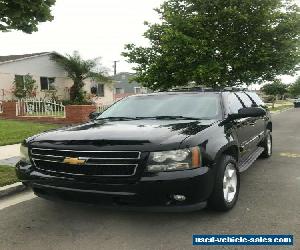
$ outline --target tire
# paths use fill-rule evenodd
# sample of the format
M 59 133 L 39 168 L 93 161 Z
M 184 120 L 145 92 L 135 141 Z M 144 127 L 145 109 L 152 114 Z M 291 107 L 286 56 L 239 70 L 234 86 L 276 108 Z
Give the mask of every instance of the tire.
M 271 157 L 272 153 L 272 134 L 270 130 L 267 130 L 265 139 L 262 141 L 261 145 L 264 149 L 263 153 L 261 154 L 261 158 L 267 158 Z
M 227 211 L 233 208 L 236 203 L 238 199 L 239 192 L 240 186 L 240 177 L 236 159 L 231 156 L 227 155 L 223 155 L 219 161 L 216 167 L 217 167 L 214 189 L 208 201 L 208 208 L 218 211 Z M 228 178 L 228 173 L 232 173 L 231 178 Z

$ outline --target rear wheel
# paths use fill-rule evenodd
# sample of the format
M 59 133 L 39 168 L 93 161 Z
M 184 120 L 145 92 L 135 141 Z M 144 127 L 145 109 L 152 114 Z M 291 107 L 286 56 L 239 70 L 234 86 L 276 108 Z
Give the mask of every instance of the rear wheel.
M 221 158 L 217 167 L 217 171 L 216 175 L 215 186 L 212 194 L 208 201 L 208 205 L 210 209 L 221 211 L 225 211 L 229 210 L 233 208 L 238 198 L 239 191 L 240 185 L 240 178 L 236 160 L 231 156 L 225 155 Z
M 272 153 L 272 135 L 270 130 L 267 130 L 265 139 L 263 141 L 261 146 L 264 148 L 263 154 L 262 152 L 261 156 L 263 158 L 267 158 L 271 157 Z

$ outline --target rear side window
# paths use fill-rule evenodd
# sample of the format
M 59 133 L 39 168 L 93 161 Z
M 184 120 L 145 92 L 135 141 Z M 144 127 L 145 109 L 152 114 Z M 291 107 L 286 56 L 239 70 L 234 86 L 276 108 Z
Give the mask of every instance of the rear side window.
M 253 100 L 256 104 L 258 106 L 264 106 L 265 104 L 257 94 L 253 92 L 247 92 L 247 93 Z
M 236 93 L 239 97 L 245 106 L 246 107 L 251 107 L 253 106 L 253 102 L 251 100 L 245 93 L 239 92 L 237 93 Z
M 243 106 L 240 101 L 234 93 L 229 93 L 228 96 L 228 105 L 229 113 L 233 114 L 234 113 L 238 113 L 239 110 L 243 108 Z

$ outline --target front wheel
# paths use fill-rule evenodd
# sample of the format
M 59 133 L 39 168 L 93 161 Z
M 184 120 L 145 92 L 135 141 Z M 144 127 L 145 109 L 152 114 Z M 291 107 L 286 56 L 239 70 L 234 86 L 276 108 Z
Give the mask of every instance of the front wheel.
M 225 211 L 229 210 L 233 208 L 238 198 L 239 191 L 240 185 L 240 178 L 236 160 L 231 156 L 227 155 L 223 155 L 219 162 L 217 166 L 217 170 L 215 182 L 215 186 L 213 192 L 208 201 L 208 205 L 210 209 L 221 211 Z

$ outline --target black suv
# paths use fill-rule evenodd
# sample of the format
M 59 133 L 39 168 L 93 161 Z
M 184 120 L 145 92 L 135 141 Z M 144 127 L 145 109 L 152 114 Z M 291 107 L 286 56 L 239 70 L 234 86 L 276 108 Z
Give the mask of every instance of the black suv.
M 105 206 L 128 207 L 156 210 L 194 210 L 202 208 L 207 205 L 213 209 L 225 211 L 231 209 L 237 201 L 240 187 L 240 173 L 246 170 L 259 156 L 267 158 L 272 155 L 272 124 L 270 115 L 260 98 L 254 92 L 238 91 L 174 91 L 127 97 L 116 103 L 94 119 L 88 123 L 47 132 L 28 138 L 21 146 L 22 159 L 16 167 L 18 177 L 25 185 L 30 186 L 37 195 L 45 198 L 95 202 Z

